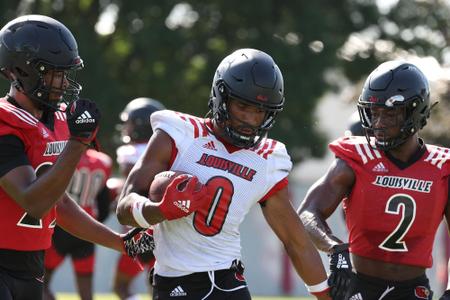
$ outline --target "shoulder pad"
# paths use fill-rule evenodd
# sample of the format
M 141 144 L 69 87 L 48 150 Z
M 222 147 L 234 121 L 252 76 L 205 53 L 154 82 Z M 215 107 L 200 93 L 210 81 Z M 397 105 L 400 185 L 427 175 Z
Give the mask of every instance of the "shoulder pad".
M 426 148 L 427 146 L 428 155 L 426 155 L 424 161 L 429 163 L 432 165 L 436 166 L 437 168 L 443 170 L 448 176 L 450 173 L 450 150 L 449 148 L 441 147 L 433 145 L 428 145 L 427 143 Z
M 86 152 L 86 155 L 91 158 L 98 161 L 102 164 L 107 168 L 111 168 L 112 166 L 112 160 L 110 156 L 105 153 L 97 151 L 92 149 L 88 149 Z
M 273 178 L 273 182 L 275 183 L 288 176 L 292 168 L 292 162 L 290 157 L 284 144 L 278 141 L 271 139 L 266 138 L 262 140 L 260 144 L 256 148 L 252 149 L 255 153 L 259 155 L 268 161 L 269 169 L 269 176 Z
M 175 141 L 184 139 L 185 137 L 192 138 L 206 137 L 208 134 L 208 130 L 205 124 L 205 119 L 169 110 L 162 110 L 153 113 L 150 118 L 152 127 L 153 130 L 160 129 L 164 131 L 170 135 Z
M 28 112 L 22 109 L 15 106 L 4 100 L 0 100 L 0 121 L 12 127 L 19 128 L 34 128 L 38 127 L 39 120 L 32 115 Z
M 346 137 L 340 138 L 336 140 L 329 144 L 330 150 L 335 153 L 336 156 L 344 160 L 349 163 L 365 164 L 372 160 L 381 159 L 381 154 L 378 149 L 373 149 L 368 143 L 366 137 L 355 136 Z

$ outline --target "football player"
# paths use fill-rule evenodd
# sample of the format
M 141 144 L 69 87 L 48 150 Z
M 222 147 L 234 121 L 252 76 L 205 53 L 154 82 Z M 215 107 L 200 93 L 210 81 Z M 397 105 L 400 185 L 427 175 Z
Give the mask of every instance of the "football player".
M 150 119 L 154 133 L 142 157 L 130 172 L 121 195 L 117 211 L 119 221 L 123 224 L 145 227 L 155 224 L 154 233 L 156 247 L 154 252 L 156 259 L 153 279 L 153 298 L 164 300 L 179 297 L 192 300 L 207 299 L 252 299 L 243 275 L 244 269 L 241 260 L 239 226 L 253 204 L 259 204 L 268 223 L 283 243 L 299 275 L 303 278 L 310 292 L 320 299 L 329 299 L 326 273 L 320 258 L 289 201 L 288 190 L 288 177 L 292 164 L 285 147 L 281 142 L 268 138 L 267 134 L 284 105 L 284 87 L 282 74 L 272 57 L 261 51 L 253 49 L 240 49 L 227 56 L 219 65 L 214 76 L 209 103 L 211 118 L 202 118 L 182 113 L 166 110 L 154 113 Z M 155 175 L 166 170 L 176 170 L 189 173 L 195 176 L 179 175 L 169 184 L 160 203 L 154 203 L 148 197 L 149 187 Z M 201 188 L 196 187 L 199 181 L 203 183 Z
M 92 149 L 88 149 L 81 158 L 76 170 L 68 187 L 67 192 L 77 203 L 82 208 L 91 216 L 101 222 L 106 219 L 110 211 L 110 207 L 112 200 L 111 194 L 106 185 L 107 179 L 111 176 L 112 168 L 112 159 L 106 154 Z M 68 233 L 56 225 L 52 239 L 52 247 L 46 250 L 45 256 L 44 299 L 50 300 L 55 298 L 49 288 L 53 273 L 63 262 L 66 256 L 70 256 L 76 276 L 77 287 L 80 299 L 85 300 L 93 299 L 92 281 L 95 261 L 94 244 L 90 242 L 80 239 Z
M 154 112 L 165 109 L 162 103 L 151 98 L 141 97 L 133 100 L 128 103 L 120 115 L 121 124 L 120 125 L 120 134 L 123 145 L 117 148 L 117 160 L 122 176 L 127 177 L 131 169 L 142 155 L 153 132 L 150 123 L 150 117 Z M 138 262 L 124 254 L 120 256 L 116 269 L 113 286 L 115 294 L 122 300 L 128 300 L 137 299 L 137 297 L 131 290 L 130 286 L 135 277 L 143 271 L 142 267 Z M 149 269 L 153 268 L 154 260 L 153 253 L 149 253 L 144 256 L 139 256 L 139 261 L 144 264 Z M 121 190 L 124 185 L 119 185 L 116 190 Z
M 10 21 L 0 31 L 0 72 L 10 83 L 10 91 L 0 101 L 0 300 L 41 300 L 43 295 L 44 251 L 50 247 L 52 234 L 56 223 L 72 234 L 82 238 L 122 252 L 124 248 L 131 256 L 151 248 L 149 237 L 141 234 L 134 236 L 134 230 L 123 237 L 93 219 L 68 196 L 65 191 L 81 157 L 89 146 L 94 145 L 100 118 L 100 114 L 94 102 L 87 100 L 77 100 L 82 86 L 74 80 L 73 73 L 82 68 L 83 63 L 78 53 L 77 43 L 71 32 L 60 22 L 49 17 L 38 15 L 26 15 Z M 60 102 L 67 102 L 67 108 L 60 106 Z
M 380 65 L 368 77 L 358 101 L 358 110 L 365 137 L 343 137 L 331 143 L 330 148 L 337 157 L 326 174 L 311 187 L 299 209 L 300 216 L 317 247 L 330 254 L 330 282 L 332 299 L 373 299 L 394 300 L 433 299 L 425 269 L 432 266 L 432 247 L 437 228 L 444 217 L 449 224 L 450 218 L 449 191 L 450 149 L 427 144 L 418 136 L 418 131 L 426 125 L 431 109 L 429 84 L 423 73 L 414 64 L 398 61 L 390 61 Z M 335 236 L 325 221 L 342 201 L 344 206 L 349 239 L 347 244 Z M 448 295 L 440 299 L 450 299 Z

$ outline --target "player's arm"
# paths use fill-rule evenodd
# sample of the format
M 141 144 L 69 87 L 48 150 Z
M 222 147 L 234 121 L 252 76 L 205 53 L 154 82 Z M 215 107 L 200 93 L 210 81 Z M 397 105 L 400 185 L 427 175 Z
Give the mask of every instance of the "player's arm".
M 150 140 L 146 150 L 143 156 L 135 165 L 130 172 L 121 193 L 116 211 L 118 219 L 121 224 L 134 226 L 135 227 L 140 227 L 133 216 L 132 212 L 134 204 L 142 201 L 145 203 L 142 212 L 144 218 L 150 224 L 156 224 L 166 219 L 158 207 L 151 204 L 147 197 L 150 185 L 156 174 L 169 169 L 169 167 L 172 151 L 172 140 L 168 134 L 161 130 L 157 129 L 153 134 Z
M 91 142 L 95 140 L 98 129 L 100 114 L 94 102 L 79 99 L 71 104 L 67 111 L 67 123 L 70 133 L 70 139 L 54 165 L 43 174 L 37 178 L 34 170 L 29 162 L 19 164 L 8 170 L 0 179 L 0 185 L 6 193 L 24 209 L 29 214 L 34 217 L 39 219 L 43 217 L 56 203 L 63 194 L 83 153 Z M 77 118 L 87 111 L 95 122 L 87 123 L 77 123 Z M 13 159 L 19 157 L 26 157 L 24 144 L 18 152 L 10 152 L 8 155 Z
M 5 192 L 13 199 L 30 215 L 38 219 L 45 215 L 51 207 L 53 207 L 64 192 L 70 180 L 78 162 L 81 156 L 86 149 L 86 146 L 76 141 L 69 141 L 55 164 L 37 179 L 35 171 L 29 162 L 23 163 L 12 168 L 0 178 L 0 185 Z M 24 147 L 11 155 L 13 157 L 26 157 Z M 4 150 L 3 145 L 0 145 Z
M 98 221 L 96 220 L 87 213 L 73 200 L 72 200 L 66 193 L 57 204 L 56 208 L 57 218 L 56 220 L 58 225 L 71 234 L 81 239 L 123 252 L 123 241 L 121 235 L 115 232 Z
M 315 248 L 304 228 L 302 223 L 291 204 L 289 200 L 288 189 L 289 188 L 285 187 L 269 198 L 265 201 L 262 207 L 263 215 L 274 232 L 282 242 L 297 272 L 303 280 L 309 286 L 316 286 L 323 283 L 323 288 L 318 287 L 320 291 L 327 289 L 326 280 L 327 282 L 327 275 L 318 252 Z M 330 299 L 326 292 L 315 295 L 319 299 Z
M 318 249 L 329 253 L 334 245 L 342 244 L 342 241 L 334 235 L 326 222 L 327 218 L 335 211 L 337 207 L 344 197 L 348 195 L 354 183 L 355 177 L 353 170 L 342 160 L 337 158 L 332 164 L 326 174 L 312 185 L 300 206 L 298 210 L 301 219 L 313 242 Z
M 449 194 L 446 208 L 444 217 L 446 221 L 448 234 L 450 234 L 450 191 L 449 189 Z M 447 285 L 446 290 L 442 296 L 439 300 L 450 300 L 450 259 L 448 262 L 448 281 Z M 450 178 L 449 180 L 449 188 L 450 186 Z

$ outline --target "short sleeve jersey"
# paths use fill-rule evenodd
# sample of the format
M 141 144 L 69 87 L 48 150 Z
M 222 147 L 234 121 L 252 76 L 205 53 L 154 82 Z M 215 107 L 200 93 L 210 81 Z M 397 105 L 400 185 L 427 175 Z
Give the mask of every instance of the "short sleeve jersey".
M 25 152 L 29 162 L 38 176 L 47 170 L 56 160 L 65 147 L 69 135 L 65 113 L 59 112 L 55 112 L 54 119 L 54 129 L 50 130 L 42 123 L 32 115 L 26 111 L 11 104 L 3 98 L 0 101 L 0 136 L 12 135 L 18 137 L 23 143 Z M 53 208 L 41 219 L 35 219 L 28 215 L 4 190 L 0 188 L 0 237 L 0 249 L 8 249 L 24 251 L 32 251 L 45 249 L 49 247 L 51 242 L 51 237 L 55 223 L 55 209 Z M 34 201 L 41 201 L 38 197 Z
M 443 218 L 448 194 L 448 176 L 450 172 L 450 149 L 429 145 L 424 145 L 425 149 L 418 160 L 401 168 L 389 159 L 383 151 L 372 148 L 364 137 L 347 137 L 336 140 L 330 144 L 330 148 L 338 158 L 342 159 L 353 169 L 355 176 L 355 182 L 350 195 L 344 201 L 344 207 L 349 235 L 350 251 L 360 256 L 391 263 L 418 266 L 427 268 L 432 266 L 432 248 L 435 235 L 438 227 Z
M 67 190 L 70 196 L 88 213 L 95 218 L 97 218 L 97 207 L 96 198 L 100 191 L 105 187 L 107 179 L 111 176 L 112 168 L 112 159 L 106 154 L 89 148 L 81 158 L 73 175 Z
M 292 167 L 292 163 L 284 145 L 280 142 L 266 138 L 256 147 L 248 149 L 227 150 L 226 145 L 212 133 L 212 123 L 208 120 L 168 110 L 152 113 L 151 122 L 154 131 L 160 129 L 170 135 L 176 148 L 176 153 L 171 169 L 186 172 L 197 176 L 200 181 L 214 187 L 216 192 L 207 209 L 198 211 L 184 218 L 163 222 L 155 226 L 155 239 L 156 273 L 163 276 L 180 276 L 184 274 L 229 268 L 233 260 L 241 258 L 239 226 L 251 207 L 256 203 L 267 200 L 271 194 L 287 185 L 287 177 Z

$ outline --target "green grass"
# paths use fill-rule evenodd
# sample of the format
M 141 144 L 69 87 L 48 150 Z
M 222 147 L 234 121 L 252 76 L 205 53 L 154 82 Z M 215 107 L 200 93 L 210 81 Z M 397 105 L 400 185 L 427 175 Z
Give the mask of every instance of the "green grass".
M 256 300 L 286 300 L 290 299 L 303 300 L 310 300 L 314 298 L 304 297 L 254 297 L 251 299 Z M 120 299 L 111 294 L 97 294 L 94 296 L 94 300 L 118 300 Z M 62 294 L 58 293 L 57 296 L 57 300 L 77 300 L 81 299 L 76 295 L 72 294 Z M 150 297 L 144 295 L 140 295 L 141 299 L 144 300 L 150 300 Z

